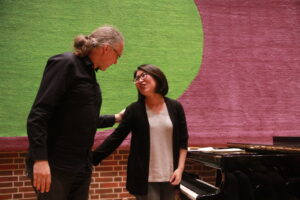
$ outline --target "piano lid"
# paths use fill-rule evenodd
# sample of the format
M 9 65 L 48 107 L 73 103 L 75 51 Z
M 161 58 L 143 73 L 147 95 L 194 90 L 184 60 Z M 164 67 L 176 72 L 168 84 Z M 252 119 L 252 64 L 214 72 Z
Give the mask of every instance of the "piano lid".
M 227 143 L 228 147 L 245 149 L 249 151 L 263 151 L 283 153 L 300 153 L 300 147 L 289 146 L 275 145 L 270 145 L 256 144 L 252 144 L 234 143 Z
M 278 146 L 284 146 L 295 147 L 299 147 L 300 149 L 300 137 L 294 136 L 273 136 L 273 145 Z
M 272 145 L 258 144 L 237 143 L 228 143 L 227 146 L 233 148 L 239 148 L 244 149 L 250 151 L 259 151 L 272 152 L 277 153 L 275 152 L 282 153 L 300 153 L 300 137 L 294 136 L 273 136 L 273 143 Z

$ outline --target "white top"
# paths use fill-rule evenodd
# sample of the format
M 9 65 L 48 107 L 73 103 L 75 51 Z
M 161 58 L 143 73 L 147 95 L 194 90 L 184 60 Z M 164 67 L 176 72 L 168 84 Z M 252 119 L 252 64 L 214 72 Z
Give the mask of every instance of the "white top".
M 173 125 L 170 118 L 166 105 L 164 104 L 163 108 L 159 114 L 152 112 L 146 105 L 146 109 L 150 128 L 150 154 L 149 173 L 148 182 L 168 182 L 174 170 L 173 161 Z

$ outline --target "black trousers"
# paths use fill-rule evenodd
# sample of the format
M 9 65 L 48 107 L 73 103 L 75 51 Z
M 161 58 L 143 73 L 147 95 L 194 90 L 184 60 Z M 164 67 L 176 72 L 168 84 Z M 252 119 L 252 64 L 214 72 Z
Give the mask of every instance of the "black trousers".
M 68 172 L 52 169 L 51 172 L 51 185 L 50 190 L 47 194 L 46 192 L 42 193 L 37 191 L 36 192 L 38 199 L 39 200 L 88 200 L 89 188 L 91 181 L 91 177 L 92 171 L 76 172 L 77 173 L 72 172 Z

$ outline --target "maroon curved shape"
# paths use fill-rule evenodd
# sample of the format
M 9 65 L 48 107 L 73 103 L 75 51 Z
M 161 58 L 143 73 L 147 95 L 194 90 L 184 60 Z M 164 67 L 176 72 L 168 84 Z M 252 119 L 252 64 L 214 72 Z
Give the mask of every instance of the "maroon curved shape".
M 287 136 L 300 135 L 300 2 L 296 0 L 228 0 L 224 1 L 214 0 L 195 0 L 203 22 L 204 44 L 202 65 L 198 75 L 187 90 L 179 99 L 185 108 L 190 136 L 190 146 L 223 145 L 229 142 L 263 143 L 268 144 L 272 143 L 272 136 L 278 135 Z

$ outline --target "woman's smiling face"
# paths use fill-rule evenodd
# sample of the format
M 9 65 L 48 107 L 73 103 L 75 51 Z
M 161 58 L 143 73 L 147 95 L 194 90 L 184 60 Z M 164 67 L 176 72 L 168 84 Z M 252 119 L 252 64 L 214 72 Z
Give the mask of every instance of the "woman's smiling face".
M 136 76 L 134 81 L 137 88 L 142 95 L 146 96 L 153 95 L 155 93 L 156 89 L 156 85 L 157 85 L 155 80 L 152 76 L 141 70 L 139 70 L 136 72 Z

